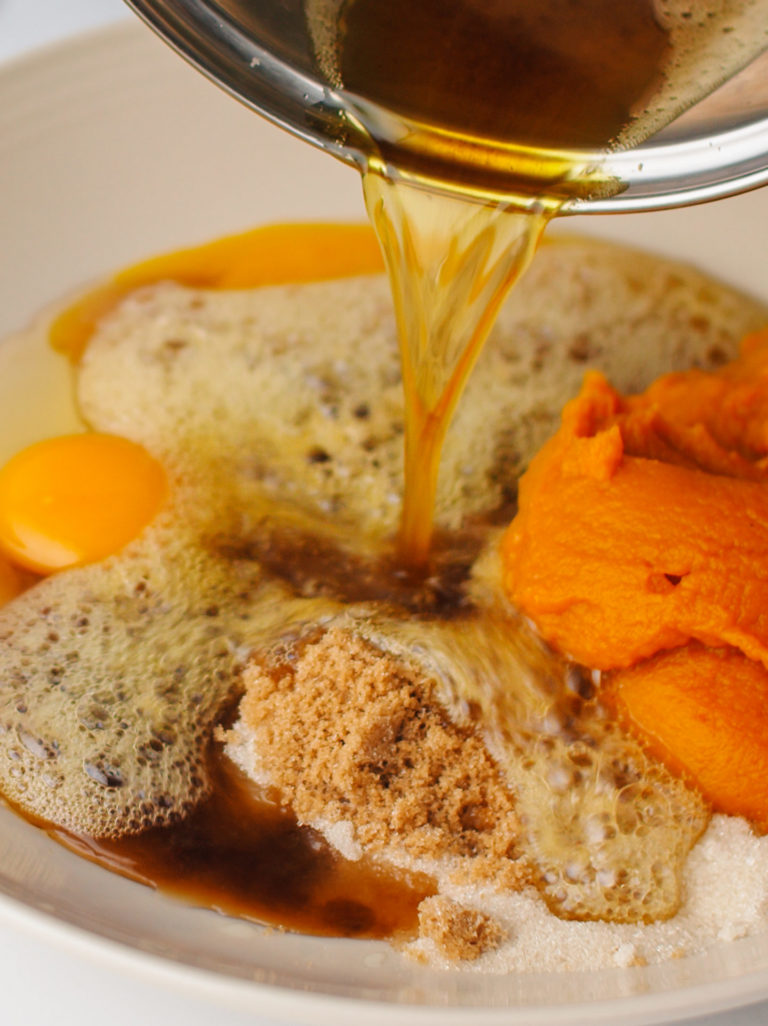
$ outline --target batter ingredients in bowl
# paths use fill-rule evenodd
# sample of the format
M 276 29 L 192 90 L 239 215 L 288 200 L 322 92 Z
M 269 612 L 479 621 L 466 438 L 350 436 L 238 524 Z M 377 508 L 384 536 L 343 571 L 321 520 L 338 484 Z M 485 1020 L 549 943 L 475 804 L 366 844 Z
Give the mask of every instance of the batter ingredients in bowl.
M 599 368 L 620 393 L 640 393 L 669 368 L 714 371 L 736 355 L 740 338 L 767 320 L 762 306 L 684 267 L 608 245 L 571 240 L 545 244 L 519 293 L 507 302 L 449 431 L 436 497 L 436 539 L 427 574 L 412 574 L 397 561 L 397 532 L 402 486 L 403 408 L 395 338 L 385 281 L 377 275 L 303 284 L 190 282 L 199 255 L 103 290 L 78 346 L 77 401 L 89 430 L 129 440 L 164 468 L 166 504 L 144 530 L 114 555 L 31 582 L 15 569 L 7 572 L 17 596 L 0 609 L 0 785 L 7 799 L 76 850 L 124 873 L 233 912 L 317 933 L 392 937 L 411 954 L 438 964 L 456 957 L 481 969 L 582 968 L 654 960 L 704 948 L 717 939 L 763 929 L 768 852 L 744 819 L 710 815 L 711 793 L 649 742 L 619 671 L 608 691 L 567 646 L 555 653 L 509 601 L 518 477 L 553 432 L 588 368 Z M 245 894 L 249 844 L 266 887 Z M 362 235 L 347 270 L 370 272 L 367 245 Z M 75 319 L 85 324 L 95 306 L 83 303 Z M 246 842 L 232 827 L 250 816 Z M 615 438 L 612 421 L 594 432 Z

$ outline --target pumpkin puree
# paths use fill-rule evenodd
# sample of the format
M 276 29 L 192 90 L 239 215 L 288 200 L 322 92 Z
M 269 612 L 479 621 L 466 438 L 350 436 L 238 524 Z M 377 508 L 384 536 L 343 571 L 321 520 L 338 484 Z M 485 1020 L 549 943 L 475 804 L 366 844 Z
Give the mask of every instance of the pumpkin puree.
M 543 637 L 555 648 L 585 666 L 603 670 L 603 697 L 628 727 L 640 735 L 658 758 L 693 780 L 718 811 L 745 816 L 768 831 L 768 518 L 768 330 L 745 338 L 739 359 L 712 373 L 695 370 L 662 376 L 642 396 L 622 397 L 597 373 L 587 375 L 580 395 L 565 407 L 559 432 L 540 450 L 520 482 L 519 511 L 502 540 L 504 587 L 511 600 L 534 621 Z

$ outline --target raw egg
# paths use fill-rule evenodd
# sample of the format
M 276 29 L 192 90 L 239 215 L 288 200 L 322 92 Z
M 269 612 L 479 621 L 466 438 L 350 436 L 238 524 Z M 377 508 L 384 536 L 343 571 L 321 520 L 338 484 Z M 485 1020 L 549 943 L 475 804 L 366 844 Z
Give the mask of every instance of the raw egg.
M 166 484 L 163 468 L 144 448 L 124 438 L 101 433 L 84 433 L 53 438 L 39 442 L 17 453 L 0 471 L 0 550 L 10 562 L 38 573 L 48 573 L 99 560 L 119 550 L 137 535 L 158 510 L 165 496 Z M 0 570 L 0 591 L 3 578 Z

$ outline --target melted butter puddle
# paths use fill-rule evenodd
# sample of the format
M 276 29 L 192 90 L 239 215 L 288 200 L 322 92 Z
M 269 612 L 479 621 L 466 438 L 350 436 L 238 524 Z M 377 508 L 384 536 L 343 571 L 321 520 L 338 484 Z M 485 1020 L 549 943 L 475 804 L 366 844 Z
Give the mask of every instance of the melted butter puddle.
M 212 762 L 213 793 L 180 822 L 115 841 L 99 840 L 52 830 L 52 836 L 74 852 L 114 872 L 195 905 L 260 923 L 316 936 L 408 940 L 416 934 L 420 901 L 436 892 L 434 881 L 424 874 L 390 870 L 364 858 L 353 862 L 340 856 L 316 830 L 298 824 L 292 813 L 254 786 L 230 761 L 221 755 Z

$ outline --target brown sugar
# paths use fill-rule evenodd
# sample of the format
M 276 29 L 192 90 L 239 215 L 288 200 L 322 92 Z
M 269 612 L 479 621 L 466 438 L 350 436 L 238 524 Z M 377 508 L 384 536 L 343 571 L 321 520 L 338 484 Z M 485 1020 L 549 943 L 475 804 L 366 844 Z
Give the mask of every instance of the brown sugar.
M 227 739 L 247 747 L 257 760 L 259 770 L 303 823 L 350 823 L 355 843 L 369 855 L 393 858 L 398 850 L 413 858 L 434 859 L 455 858 L 456 877 L 464 882 L 489 882 L 504 890 L 519 889 L 531 880 L 530 868 L 518 850 L 520 827 L 511 794 L 478 735 L 453 723 L 434 696 L 434 683 L 346 629 L 332 628 L 316 639 L 274 657 L 267 663 L 252 662 L 245 672 L 246 693 L 240 708 L 241 720 Z
M 497 949 L 507 938 L 507 933 L 495 919 L 477 910 L 464 907 L 456 902 L 441 895 L 434 895 L 423 900 L 418 908 L 420 938 L 432 940 L 441 954 L 449 960 L 474 961 L 486 952 Z

